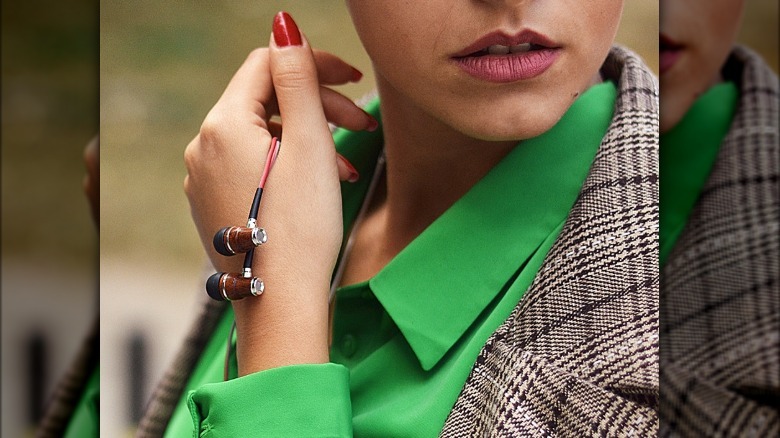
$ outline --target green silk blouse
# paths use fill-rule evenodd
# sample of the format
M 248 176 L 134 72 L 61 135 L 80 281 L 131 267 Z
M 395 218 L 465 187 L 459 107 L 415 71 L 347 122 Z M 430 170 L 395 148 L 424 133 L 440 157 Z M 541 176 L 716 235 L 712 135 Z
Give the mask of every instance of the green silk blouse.
M 612 82 L 604 82 L 583 93 L 551 131 L 522 142 L 369 281 L 342 287 L 337 291 L 330 363 L 286 366 L 238 377 L 234 356 L 229 362 L 229 380 L 223 381 L 226 344 L 234 317 L 228 308 L 199 361 L 166 430 L 166 437 L 309 436 L 434 436 L 439 433 L 486 340 L 509 315 L 528 288 L 559 233 L 587 175 L 589 168 L 612 118 L 617 89 Z M 383 145 L 381 129 L 372 133 L 339 131 L 334 135 L 338 150 L 360 171 L 361 181 L 342 185 L 345 236 L 356 217 Z M 375 101 L 366 109 L 379 120 L 379 104 Z

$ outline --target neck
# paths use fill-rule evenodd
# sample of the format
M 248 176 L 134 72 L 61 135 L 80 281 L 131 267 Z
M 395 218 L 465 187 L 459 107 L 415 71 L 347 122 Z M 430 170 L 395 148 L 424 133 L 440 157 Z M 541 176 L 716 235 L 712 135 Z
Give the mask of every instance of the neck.
M 375 206 L 383 219 L 385 231 L 391 234 L 398 247 L 388 250 L 398 252 L 419 234 L 493 168 L 516 145 L 517 141 L 497 142 L 478 140 L 459 132 L 424 112 L 395 90 L 380 77 L 377 81 L 381 99 L 381 107 L 387 164 L 382 197 L 376 200 Z

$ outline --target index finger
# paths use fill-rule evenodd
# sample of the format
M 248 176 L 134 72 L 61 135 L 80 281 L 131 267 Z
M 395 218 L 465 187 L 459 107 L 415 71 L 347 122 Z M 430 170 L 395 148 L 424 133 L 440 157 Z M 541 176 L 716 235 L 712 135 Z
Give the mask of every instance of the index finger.
M 251 111 L 267 121 L 268 116 L 267 111 L 267 105 L 273 100 L 274 90 L 270 70 L 269 52 L 268 48 L 259 48 L 252 51 L 234 75 L 216 105 L 224 104 L 229 108 Z
M 234 75 L 219 100 L 234 108 L 242 108 L 253 112 L 265 119 L 270 116 L 269 105 L 275 107 L 273 84 L 271 78 L 269 54 L 269 48 L 259 48 L 252 51 Z M 349 82 L 356 82 L 362 78 L 362 73 L 335 55 L 322 51 L 312 50 L 317 78 L 320 84 L 327 85 L 340 85 Z

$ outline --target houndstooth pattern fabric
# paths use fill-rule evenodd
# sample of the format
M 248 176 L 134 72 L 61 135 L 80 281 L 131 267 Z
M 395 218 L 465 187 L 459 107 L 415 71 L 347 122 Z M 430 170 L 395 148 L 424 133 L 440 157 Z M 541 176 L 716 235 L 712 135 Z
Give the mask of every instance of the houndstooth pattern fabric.
M 220 318 L 227 307 L 227 303 L 215 301 L 203 294 L 203 301 L 201 313 L 195 320 L 187 336 L 183 345 L 153 393 L 149 403 L 136 432 L 136 437 L 160 437 L 164 434 L 169 421 L 178 402 L 183 395 L 183 391 L 187 382 L 207 344 L 213 335 Z
M 661 340 L 662 348 L 661 436 L 708 437 L 755 437 L 780 436 L 780 289 L 778 278 L 780 267 L 779 224 L 780 206 L 778 172 L 780 150 L 778 138 L 778 77 L 756 54 L 745 48 L 735 48 L 723 73 L 741 85 L 738 109 L 701 196 L 663 271 Z
M 526 437 L 655 436 L 658 428 L 658 92 L 657 80 L 637 56 L 618 46 L 612 50 L 601 73 L 619 83 L 615 114 L 599 149 L 580 194 L 558 238 L 521 302 L 486 343 L 441 433 L 446 437 L 482 437 L 507 436 Z
M 99 320 L 96 316 L 84 340 L 76 357 L 69 367 L 66 373 L 58 383 L 37 429 L 35 436 L 39 438 L 59 437 L 63 436 L 72 417 L 76 406 L 84 391 L 92 371 L 96 369 L 99 358 Z

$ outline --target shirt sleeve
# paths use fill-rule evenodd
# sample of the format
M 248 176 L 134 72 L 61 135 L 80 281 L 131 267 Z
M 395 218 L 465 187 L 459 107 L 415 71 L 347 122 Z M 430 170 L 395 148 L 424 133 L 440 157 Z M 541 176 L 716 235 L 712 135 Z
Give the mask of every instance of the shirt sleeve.
M 194 423 L 196 437 L 208 438 L 249 436 L 298 437 L 352 437 L 352 411 L 349 387 L 349 370 L 341 365 L 329 363 L 296 365 L 271 369 L 223 382 L 208 384 L 189 392 L 187 401 Z

